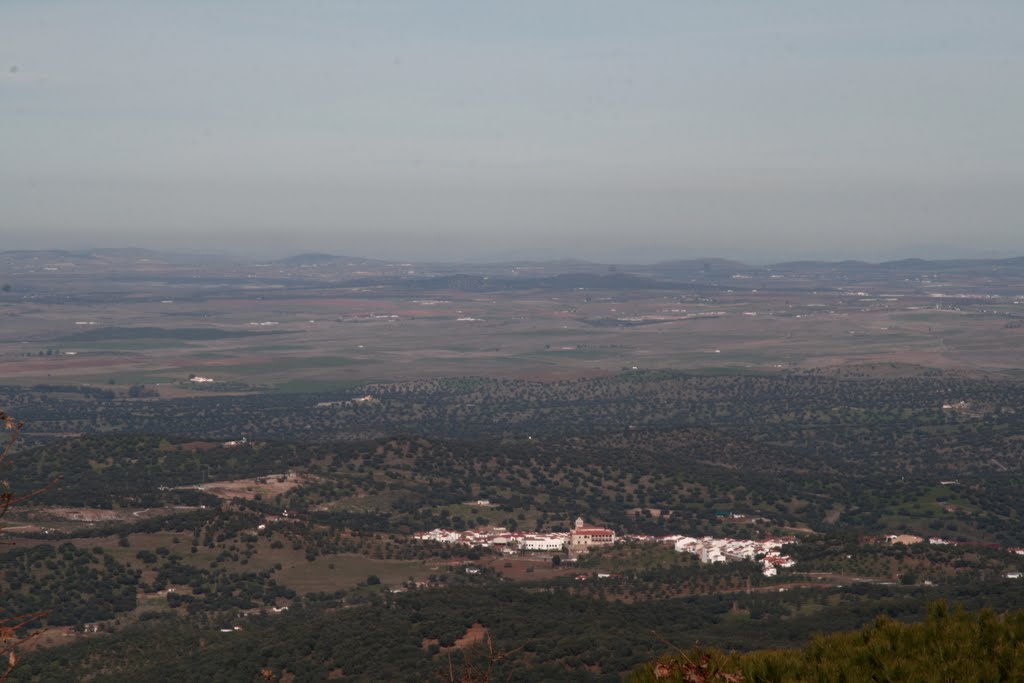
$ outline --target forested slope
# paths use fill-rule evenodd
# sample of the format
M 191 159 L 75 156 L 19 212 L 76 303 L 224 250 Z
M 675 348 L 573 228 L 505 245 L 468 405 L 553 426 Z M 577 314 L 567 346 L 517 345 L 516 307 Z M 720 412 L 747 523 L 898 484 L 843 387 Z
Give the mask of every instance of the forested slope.
M 719 650 L 698 648 L 662 658 L 635 671 L 631 679 L 634 683 L 647 683 L 653 681 L 721 682 L 822 681 L 917 681 L 921 682 L 974 681 L 1018 681 L 1024 679 L 1024 612 L 999 615 L 988 609 L 977 612 L 951 611 L 943 602 L 931 606 L 927 618 L 920 623 L 906 624 L 882 616 L 860 631 L 816 637 L 804 648 L 796 650 L 773 650 L 728 654 Z

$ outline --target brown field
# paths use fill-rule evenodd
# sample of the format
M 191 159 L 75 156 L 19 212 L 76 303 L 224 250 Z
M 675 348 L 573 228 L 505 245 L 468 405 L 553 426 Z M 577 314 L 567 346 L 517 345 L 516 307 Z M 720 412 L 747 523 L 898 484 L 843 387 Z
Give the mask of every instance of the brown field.
M 349 589 L 364 583 L 369 575 L 379 576 L 383 585 L 394 586 L 410 579 L 423 580 L 430 574 L 439 572 L 439 564 L 409 560 L 378 560 L 355 554 L 343 554 L 320 556 L 311 562 L 305 559 L 302 553 L 296 552 L 291 557 L 278 551 L 273 551 L 273 561 L 282 563 L 282 569 L 275 574 L 275 580 L 301 593 Z
M 839 294 L 795 295 L 793 301 L 772 293 L 722 293 L 712 302 L 684 302 L 660 292 L 572 292 L 541 296 L 528 292 L 476 295 L 439 291 L 423 298 L 442 302 L 427 306 L 412 298 L 326 297 L 314 290 L 305 297 L 271 300 L 228 298 L 185 304 L 120 303 L 116 305 L 4 304 L 2 311 L 18 321 L 0 331 L 0 372 L 8 382 L 33 383 L 82 382 L 116 387 L 143 382 L 169 398 L 205 393 L 188 385 L 187 377 L 195 372 L 221 381 L 298 390 L 351 385 L 367 381 L 474 375 L 555 379 L 611 374 L 630 367 L 687 369 L 709 371 L 764 371 L 897 363 L 981 373 L 1016 371 L 1024 328 L 1007 327 L 1006 319 L 1020 307 L 1010 303 L 964 302 L 956 310 L 935 309 L 936 300 L 926 295 L 907 295 L 884 304 L 860 302 Z M 270 334 L 190 341 L 154 338 L 80 342 L 58 340 L 95 326 L 76 326 L 75 321 L 95 321 L 97 326 L 201 328 L 232 333 L 270 330 Z M 601 326 L 592 321 L 614 318 L 648 322 L 644 324 Z M 266 329 L 249 325 L 259 320 L 279 323 Z M 198 317 L 166 317 L 192 309 Z M 44 349 L 58 349 L 51 355 L 36 355 Z M 686 317 L 714 312 L 718 317 Z
M 488 557 L 475 563 L 495 570 L 505 577 L 514 581 L 533 581 L 544 580 L 560 576 L 572 576 L 580 571 L 571 563 L 564 562 L 558 568 L 551 565 L 550 555 L 536 555 L 501 557 Z
M 471 625 L 462 637 L 456 640 L 454 646 L 457 649 L 464 649 L 478 643 L 484 642 L 489 636 L 489 631 L 484 625 L 477 622 Z

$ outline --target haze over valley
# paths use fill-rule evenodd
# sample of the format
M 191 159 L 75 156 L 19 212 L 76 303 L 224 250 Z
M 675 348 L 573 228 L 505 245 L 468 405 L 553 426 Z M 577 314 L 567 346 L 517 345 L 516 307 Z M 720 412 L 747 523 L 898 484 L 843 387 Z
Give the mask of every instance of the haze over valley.
M 1024 3 L 999 0 L 847 3 L 576 0 L 184 3 L 0 2 L 0 682 L 220 681 L 689 682 L 1024 680 L 1024 135 Z

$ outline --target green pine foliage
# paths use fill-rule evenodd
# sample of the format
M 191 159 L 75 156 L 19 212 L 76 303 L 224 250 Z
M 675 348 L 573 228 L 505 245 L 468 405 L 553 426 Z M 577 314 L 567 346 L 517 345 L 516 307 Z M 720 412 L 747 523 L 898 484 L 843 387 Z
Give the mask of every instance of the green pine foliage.
M 923 622 L 909 624 L 880 616 L 869 626 L 859 631 L 819 636 L 802 649 L 786 650 L 764 650 L 745 653 L 730 653 L 697 647 L 690 651 L 665 656 L 634 671 L 631 680 L 635 683 L 654 681 L 742 681 L 746 682 L 803 681 L 1003 681 L 1024 680 L 1024 611 L 1000 615 L 989 609 L 972 612 L 948 608 L 945 603 L 934 603 Z

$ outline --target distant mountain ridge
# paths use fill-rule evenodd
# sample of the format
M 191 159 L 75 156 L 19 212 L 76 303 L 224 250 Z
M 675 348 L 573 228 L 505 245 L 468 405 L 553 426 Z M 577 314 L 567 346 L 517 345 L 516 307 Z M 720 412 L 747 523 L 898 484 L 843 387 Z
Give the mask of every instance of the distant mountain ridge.
M 939 272 L 971 269 L 1024 270 L 1024 256 L 1001 258 L 969 258 L 933 260 L 914 258 L 875 262 L 850 259 L 841 261 L 813 260 L 784 261 L 766 265 L 753 265 L 734 260 L 716 257 L 664 260 L 648 264 L 619 264 L 594 262 L 582 259 L 564 258 L 546 261 L 534 260 L 487 262 L 412 260 L 401 262 L 319 252 L 306 252 L 274 259 L 250 259 L 221 254 L 153 250 L 144 248 L 127 247 L 68 250 L 56 249 L 0 251 L 0 263 L 39 261 L 130 263 L 165 263 L 169 265 L 204 265 L 229 264 L 233 266 L 271 264 L 285 268 L 322 266 L 413 267 L 426 271 L 437 270 L 451 276 L 488 269 L 505 268 L 539 269 L 549 276 L 564 268 L 572 273 L 625 273 L 641 276 L 659 276 L 791 273 L 840 272 Z
M 274 260 L 273 263 L 285 266 L 306 266 L 332 264 L 342 263 L 351 264 L 386 264 L 386 261 L 341 255 L 337 255 L 326 253 L 310 252 L 295 255 Z
M 106 248 L 71 250 L 54 249 L 44 250 L 8 250 L 0 251 L 0 261 L 29 260 L 47 261 L 94 262 L 152 262 L 179 265 L 203 265 L 219 263 L 237 263 L 238 260 L 226 255 L 208 253 L 165 251 L 159 251 L 142 248 L 132 248 Z
M 654 279 L 625 273 L 597 274 L 574 273 L 542 277 L 494 277 L 460 274 L 429 277 L 404 279 L 400 281 L 400 287 L 411 290 L 424 289 L 447 289 L 463 291 L 503 291 L 533 289 L 566 290 L 585 289 L 657 289 L 665 286 Z M 367 284 L 385 284 L 380 279 L 365 282 Z

